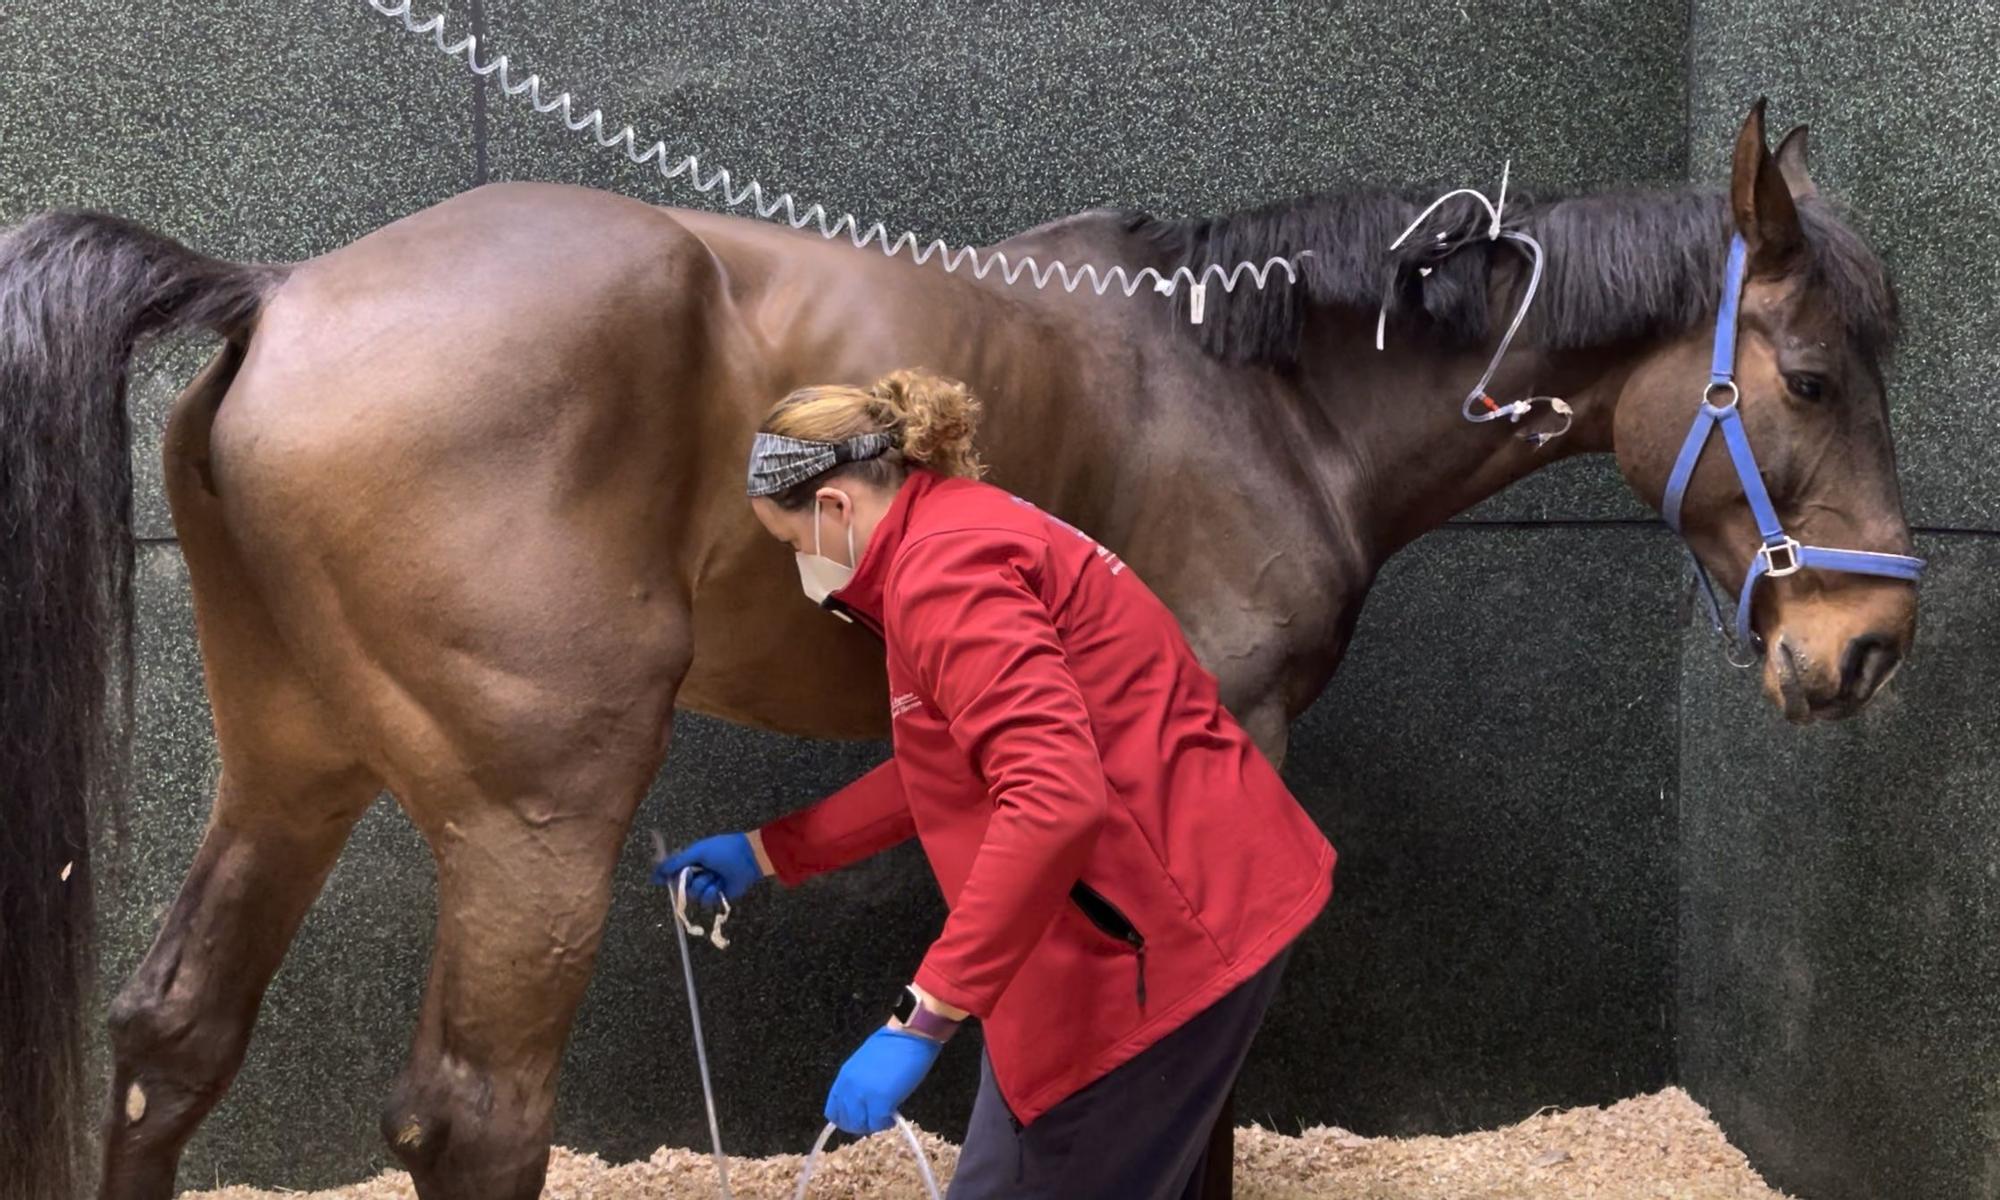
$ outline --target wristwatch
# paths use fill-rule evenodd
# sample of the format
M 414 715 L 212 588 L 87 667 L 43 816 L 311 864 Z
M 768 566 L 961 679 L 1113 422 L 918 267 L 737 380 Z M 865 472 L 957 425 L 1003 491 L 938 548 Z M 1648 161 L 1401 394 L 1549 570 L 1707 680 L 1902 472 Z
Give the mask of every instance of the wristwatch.
M 913 988 L 906 986 L 895 1002 L 893 1014 L 902 1027 L 916 1034 L 941 1042 L 948 1040 L 960 1027 L 961 1022 L 948 1017 L 925 1006 Z

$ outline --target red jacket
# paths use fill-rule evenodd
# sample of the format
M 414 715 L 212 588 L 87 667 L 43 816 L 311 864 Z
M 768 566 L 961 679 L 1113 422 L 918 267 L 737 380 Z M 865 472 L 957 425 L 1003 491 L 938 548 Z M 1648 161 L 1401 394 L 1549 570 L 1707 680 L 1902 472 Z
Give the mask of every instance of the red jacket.
M 914 471 L 874 533 L 853 580 L 833 598 L 885 636 L 895 757 L 832 797 L 762 828 L 765 849 L 786 884 L 850 864 L 914 835 L 920 838 L 951 912 L 915 979 L 930 994 L 980 1017 L 997 1085 L 1016 1118 L 1025 1123 L 1156 1042 L 1265 966 L 1316 917 L 1330 895 L 1335 852 L 1220 701 L 1216 681 L 1193 656 L 1174 617 L 1116 556 L 1081 533 L 994 486 Z

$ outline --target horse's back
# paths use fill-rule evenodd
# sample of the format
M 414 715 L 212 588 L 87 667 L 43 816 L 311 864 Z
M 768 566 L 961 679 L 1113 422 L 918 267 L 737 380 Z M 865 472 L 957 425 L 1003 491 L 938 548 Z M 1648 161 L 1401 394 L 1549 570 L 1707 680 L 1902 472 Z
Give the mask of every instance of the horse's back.
M 393 426 L 401 440 L 431 426 L 454 439 L 563 416 L 561 400 L 617 374 L 645 370 L 677 319 L 707 317 L 720 299 L 715 266 L 701 243 L 662 210 L 604 192 L 542 184 L 502 184 L 480 188 L 404 218 L 321 257 L 297 265 L 262 312 L 245 362 L 229 391 L 216 436 L 253 444 L 297 429 L 297 448 L 328 446 L 328 425 L 355 435 Z M 509 402 L 534 405 L 534 414 L 509 410 Z

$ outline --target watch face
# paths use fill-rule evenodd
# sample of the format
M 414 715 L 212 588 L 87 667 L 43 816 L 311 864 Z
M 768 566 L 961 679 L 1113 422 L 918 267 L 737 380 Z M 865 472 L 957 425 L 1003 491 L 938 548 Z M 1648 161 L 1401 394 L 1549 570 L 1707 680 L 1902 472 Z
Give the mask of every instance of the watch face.
M 916 996 L 906 988 L 900 992 L 892 1008 L 893 1014 L 898 1021 L 906 1025 L 910 1023 L 915 1016 L 918 1002 Z

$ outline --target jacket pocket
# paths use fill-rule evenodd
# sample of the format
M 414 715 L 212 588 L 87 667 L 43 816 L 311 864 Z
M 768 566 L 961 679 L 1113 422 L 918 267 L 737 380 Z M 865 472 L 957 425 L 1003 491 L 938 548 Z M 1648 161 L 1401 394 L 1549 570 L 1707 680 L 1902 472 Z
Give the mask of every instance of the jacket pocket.
M 1138 1006 L 1143 1010 L 1147 1000 L 1145 975 L 1146 941 L 1143 935 L 1120 910 L 1100 893 L 1081 880 L 1071 888 L 1070 898 L 1094 927 L 1107 936 L 1122 943 L 1134 952 L 1136 961 L 1136 995 Z

